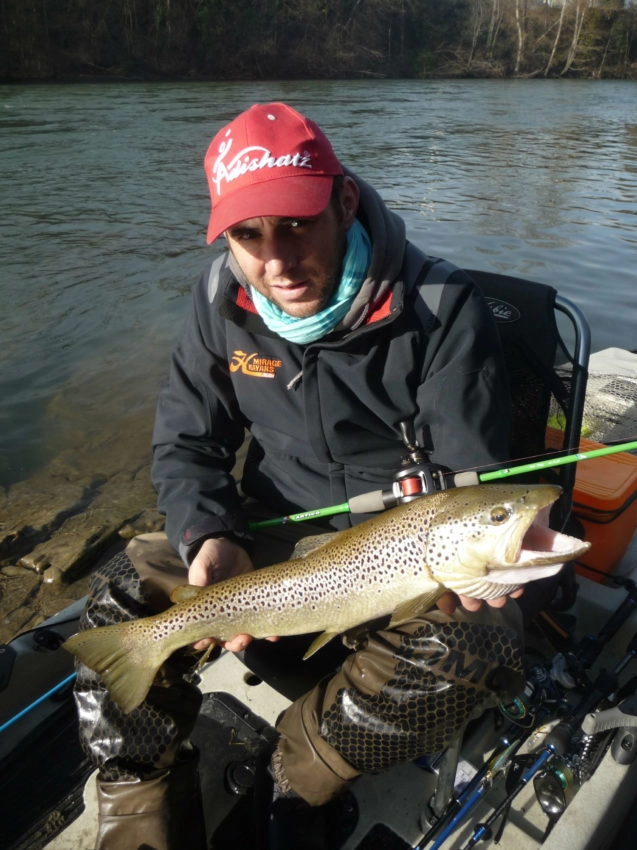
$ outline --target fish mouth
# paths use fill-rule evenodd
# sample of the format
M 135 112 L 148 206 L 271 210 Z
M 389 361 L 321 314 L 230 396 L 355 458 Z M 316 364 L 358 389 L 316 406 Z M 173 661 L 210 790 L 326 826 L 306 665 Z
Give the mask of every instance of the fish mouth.
M 519 569 L 524 568 L 526 581 L 550 576 L 556 574 L 566 562 L 577 559 L 590 548 L 590 543 L 554 530 L 549 527 L 550 503 L 534 514 L 522 515 L 508 537 L 503 542 L 503 550 L 499 554 L 498 563 L 490 565 L 489 580 L 498 584 L 510 584 L 519 582 Z

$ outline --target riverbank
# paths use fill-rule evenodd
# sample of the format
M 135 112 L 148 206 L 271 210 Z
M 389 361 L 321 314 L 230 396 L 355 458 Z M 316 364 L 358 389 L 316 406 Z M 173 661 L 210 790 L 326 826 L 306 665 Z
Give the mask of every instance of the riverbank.
M 258 4 L 237 0 L 219 13 L 218 4 L 137 0 L 132 9 L 128 3 L 92 4 L 28 4 L 7 0 L 8 10 L 0 20 L 0 77 L 7 79 L 39 79 L 93 75 L 121 77 L 259 81 L 268 80 L 482 77 L 542 77 L 629 78 L 637 59 L 635 32 L 636 11 L 633 4 L 606 4 L 603 11 L 574 4 L 520 4 L 511 0 L 485 8 L 486 4 L 455 3 L 452 10 L 445 3 L 362 4 L 336 1 L 329 4 L 329 15 L 322 4 Z
M 163 519 L 155 509 L 156 496 L 150 480 L 150 433 L 153 419 L 146 414 L 138 413 L 120 422 L 117 431 L 106 431 L 89 443 L 62 452 L 33 476 L 0 492 L 0 643 L 7 642 L 24 630 L 33 627 L 85 594 L 89 574 L 100 561 L 121 548 L 136 534 L 163 528 Z

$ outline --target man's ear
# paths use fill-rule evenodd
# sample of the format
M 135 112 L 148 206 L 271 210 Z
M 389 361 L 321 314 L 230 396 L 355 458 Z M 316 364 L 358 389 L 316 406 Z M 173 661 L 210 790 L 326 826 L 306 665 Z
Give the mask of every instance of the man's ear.
M 356 217 L 359 203 L 359 189 L 352 177 L 345 176 L 343 182 L 341 193 L 340 202 L 344 223 L 346 228 L 350 227 Z

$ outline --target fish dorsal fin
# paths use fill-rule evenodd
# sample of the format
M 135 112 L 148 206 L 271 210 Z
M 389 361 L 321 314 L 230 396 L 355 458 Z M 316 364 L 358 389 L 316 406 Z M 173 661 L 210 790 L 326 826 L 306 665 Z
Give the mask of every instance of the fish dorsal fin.
M 400 604 L 394 610 L 389 626 L 391 628 L 417 618 L 430 610 L 445 591 L 444 586 L 440 585 L 437 588 L 408 601 Z
M 330 542 L 341 533 L 337 531 L 335 532 L 327 532 L 323 534 L 312 535 L 300 539 L 295 546 L 292 554 L 292 558 L 304 558 L 324 545 Z
M 198 597 L 201 592 L 206 589 L 203 587 L 192 585 L 182 585 L 174 588 L 170 595 L 170 598 L 173 603 L 185 602 L 190 601 Z
M 306 660 L 334 638 L 339 632 L 335 632 L 325 631 L 316 637 L 310 645 L 303 657 L 303 660 Z

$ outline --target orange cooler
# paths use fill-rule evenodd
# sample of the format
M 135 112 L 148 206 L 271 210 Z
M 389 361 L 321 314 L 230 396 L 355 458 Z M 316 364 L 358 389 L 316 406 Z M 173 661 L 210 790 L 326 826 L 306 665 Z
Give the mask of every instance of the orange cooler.
M 578 462 L 574 494 L 574 512 L 585 527 L 585 538 L 593 547 L 580 559 L 581 563 L 606 573 L 611 572 L 620 560 L 630 543 L 637 527 L 637 456 L 624 452 Z M 604 447 L 604 445 L 581 438 L 580 451 L 584 452 Z M 583 568 L 577 570 L 592 580 L 603 581 L 603 577 Z

